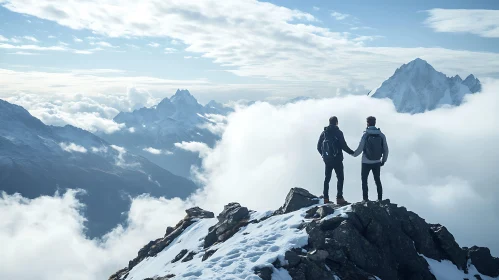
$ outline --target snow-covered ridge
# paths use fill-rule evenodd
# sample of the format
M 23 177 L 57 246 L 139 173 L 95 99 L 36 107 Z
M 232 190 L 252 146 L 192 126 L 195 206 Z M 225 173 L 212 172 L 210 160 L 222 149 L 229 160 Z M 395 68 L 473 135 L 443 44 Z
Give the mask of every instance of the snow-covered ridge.
M 451 280 L 455 276 L 480 279 L 499 279 L 499 259 L 491 256 L 486 247 L 460 248 L 446 228 L 438 224 L 429 224 L 414 213 L 389 201 L 358 203 L 342 207 L 332 204 L 323 205 L 321 200 L 303 189 L 293 188 L 289 193 L 283 206 L 278 211 L 261 213 L 251 211 L 237 203 L 229 203 L 215 219 L 214 214 L 196 207 L 187 210 L 187 216 L 174 227 L 168 227 L 164 237 L 152 241 L 139 251 L 138 256 L 129 262 L 128 266 L 111 276 L 109 280 L 221 279 L 298 279 L 302 280 L 341 279 L 424 279 Z
M 417 58 L 409 63 L 405 64 L 398 68 L 392 76 L 381 84 L 381 86 L 373 90 L 369 95 L 376 98 L 387 98 L 392 99 L 397 111 L 407 113 L 420 113 L 440 107 L 445 106 L 457 106 L 461 104 L 465 96 L 469 94 L 473 94 L 481 91 L 481 82 L 471 74 L 463 81 L 460 76 L 448 77 L 444 74 L 435 70 L 429 63 L 424 60 Z

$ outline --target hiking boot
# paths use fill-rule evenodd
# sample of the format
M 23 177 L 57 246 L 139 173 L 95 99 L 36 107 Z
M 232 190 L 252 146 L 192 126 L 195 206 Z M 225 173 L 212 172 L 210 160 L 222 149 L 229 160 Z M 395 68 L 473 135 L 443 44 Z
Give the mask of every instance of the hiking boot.
M 351 204 L 342 197 L 341 198 L 337 198 L 336 201 L 338 205 L 344 205 Z
M 324 198 L 324 204 L 326 204 L 331 203 L 329 199 L 330 198 Z
M 363 198 L 362 202 L 368 202 L 371 201 L 367 198 Z

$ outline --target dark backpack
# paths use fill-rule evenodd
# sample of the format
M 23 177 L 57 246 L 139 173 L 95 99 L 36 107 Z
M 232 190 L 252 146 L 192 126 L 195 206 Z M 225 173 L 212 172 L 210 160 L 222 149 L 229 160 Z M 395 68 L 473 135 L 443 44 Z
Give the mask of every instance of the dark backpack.
M 325 162 L 333 160 L 338 157 L 338 156 L 340 152 L 339 146 L 339 142 L 338 138 L 333 134 L 335 133 L 329 132 L 326 128 L 324 131 L 324 138 L 322 144 L 322 156 Z
M 364 149 L 363 151 L 367 159 L 372 160 L 380 160 L 382 156 L 384 150 L 383 145 L 383 140 L 380 134 L 367 134 L 366 136 Z

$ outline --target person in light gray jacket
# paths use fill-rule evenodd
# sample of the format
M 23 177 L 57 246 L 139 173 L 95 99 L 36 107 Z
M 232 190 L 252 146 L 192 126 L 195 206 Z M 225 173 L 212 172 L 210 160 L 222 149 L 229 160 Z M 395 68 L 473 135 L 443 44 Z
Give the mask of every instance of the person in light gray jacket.
M 361 173 L 363 197 L 363 201 L 368 201 L 368 176 L 371 170 L 372 171 L 377 188 L 378 200 L 381 201 L 383 196 L 382 184 L 380 178 L 380 170 L 382 165 L 383 167 L 388 158 L 389 150 L 385 135 L 381 131 L 380 129 L 376 127 L 376 118 L 372 116 L 367 118 L 367 127 L 361 139 L 358 147 L 352 156 L 356 157 L 362 153 L 362 164 Z

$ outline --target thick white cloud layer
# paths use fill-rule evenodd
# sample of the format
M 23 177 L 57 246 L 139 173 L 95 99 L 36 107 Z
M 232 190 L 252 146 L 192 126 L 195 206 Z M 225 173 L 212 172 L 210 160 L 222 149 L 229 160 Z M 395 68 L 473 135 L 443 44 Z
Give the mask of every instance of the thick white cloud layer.
M 426 21 L 426 24 L 438 32 L 456 32 L 471 33 L 482 37 L 499 38 L 499 10 L 464 9 L 433 9 L 428 11 L 430 15 Z
M 128 229 L 118 227 L 100 240 L 87 240 L 82 233 L 84 220 L 79 213 L 82 206 L 75 198 L 75 192 L 67 192 L 64 196 L 42 197 L 30 200 L 17 196 L 0 195 L 0 211 L 2 215 L 0 222 L 0 242 L 2 246 L 0 253 L 0 279 L 13 279 L 26 280 L 30 279 L 51 280 L 62 280 L 66 279 L 83 280 L 106 279 L 116 270 L 126 266 L 128 260 L 136 256 L 137 250 L 151 240 L 163 235 L 165 230 L 165 224 L 173 225 L 184 216 L 181 210 L 186 204 L 178 199 L 169 200 L 161 199 L 152 199 L 146 196 L 135 198 L 128 214 Z
M 235 201 L 256 210 L 275 209 L 281 205 L 287 192 L 293 187 L 303 187 L 318 195 L 322 192 L 323 164 L 316 148 L 318 137 L 331 114 L 338 116 L 341 127 L 350 146 L 355 149 L 362 134 L 366 116 L 375 115 L 382 130 L 386 134 L 391 152 L 387 164 L 381 169 L 386 198 L 417 213 L 430 222 L 444 224 L 453 233 L 461 246 L 477 245 L 490 247 L 494 255 L 498 256 L 499 207 L 497 201 L 499 195 L 498 150 L 494 148 L 499 139 L 499 131 L 496 124 L 499 114 L 496 106 L 499 102 L 499 82 L 484 84 L 483 93 L 471 96 L 459 108 L 445 108 L 417 115 L 398 114 L 390 101 L 373 99 L 364 96 L 304 101 L 282 106 L 273 106 L 267 103 L 259 103 L 237 111 L 229 116 L 226 128 L 221 140 L 214 149 L 204 149 L 196 143 L 181 143 L 177 145 L 191 151 L 202 151 L 203 168 L 197 171 L 205 187 L 186 201 L 141 197 L 134 200 L 128 218 L 130 226 L 127 230 L 120 227 L 114 230 L 101 242 L 85 239 L 82 234 L 82 218 L 76 210 L 80 206 L 71 192 L 63 196 L 49 197 L 28 200 L 15 196 L 3 196 L 0 200 L 0 243 L 5 245 L 0 252 L 0 279 L 104 279 L 127 263 L 149 240 L 163 235 L 166 226 L 172 225 L 185 214 L 182 210 L 195 204 L 218 213 L 223 205 Z M 356 202 L 361 199 L 360 172 L 360 159 L 345 155 L 345 198 Z M 370 179 L 371 198 L 375 197 L 372 179 Z M 331 186 L 331 197 L 335 194 Z

